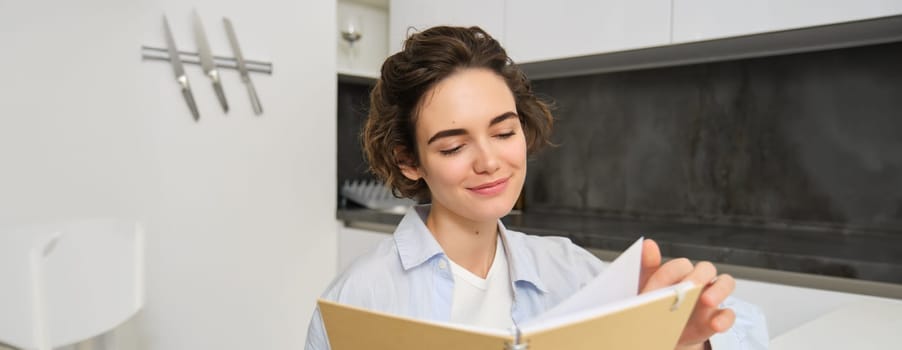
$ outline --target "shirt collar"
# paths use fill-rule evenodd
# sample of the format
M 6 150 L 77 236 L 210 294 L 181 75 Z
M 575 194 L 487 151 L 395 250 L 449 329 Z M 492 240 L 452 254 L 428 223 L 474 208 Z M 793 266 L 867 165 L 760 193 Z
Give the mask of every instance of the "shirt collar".
M 430 231 L 425 223 L 432 206 L 427 205 L 417 205 L 409 209 L 398 225 L 393 235 L 402 265 L 405 271 L 418 266 L 438 255 L 444 254 L 443 250 Z M 530 283 L 542 292 L 548 292 L 547 288 L 538 275 L 534 258 L 527 245 L 525 235 L 508 231 L 499 219 L 498 226 L 505 253 L 509 264 L 511 281 L 515 284 L 519 281 Z
M 437 255 L 443 254 L 443 250 L 425 224 L 431 205 L 416 205 L 408 210 L 397 227 L 393 235 L 402 265 L 405 271 L 420 265 Z

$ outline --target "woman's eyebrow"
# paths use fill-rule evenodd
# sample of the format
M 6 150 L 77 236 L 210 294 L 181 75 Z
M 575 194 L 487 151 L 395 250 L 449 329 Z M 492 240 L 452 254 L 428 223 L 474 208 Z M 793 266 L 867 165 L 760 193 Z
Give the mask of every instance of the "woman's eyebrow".
M 435 134 L 427 141 L 427 145 L 441 138 L 453 136 L 464 135 L 467 133 L 465 129 L 449 129 L 440 131 Z M 489 126 L 497 124 L 509 118 L 518 117 L 517 113 L 510 111 L 508 111 L 494 118 L 490 121 Z
M 491 126 L 497 124 L 509 118 L 515 117 L 519 117 L 516 113 L 512 111 L 508 111 L 492 119 L 488 126 Z
M 448 137 L 452 136 L 463 135 L 467 133 L 464 129 L 449 129 L 440 131 L 435 134 L 428 140 L 427 145 L 432 143 L 432 142 L 444 137 Z

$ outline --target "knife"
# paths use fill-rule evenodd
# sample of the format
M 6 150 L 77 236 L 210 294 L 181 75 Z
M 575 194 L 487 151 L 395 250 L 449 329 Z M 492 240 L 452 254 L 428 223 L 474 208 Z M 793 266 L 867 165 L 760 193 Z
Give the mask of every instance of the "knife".
M 177 81 L 181 87 L 182 93 L 194 118 L 195 122 L 199 120 L 199 114 L 190 86 L 187 75 L 186 75 L 173 37 L 171 31 L 168 21 L 165 14 L 163 20 L 166 37 L 167 47 L 174 73 Z
M 220 77 L 214 61 L 213 55 L 203 28 L 200 16 L 196 10 L 193 11 L 194 21 L 194 31 L 195 37 L 198 47 L 198 54 L 201 65 L 206 75 L 212 80 L 212 84 L 223 111 L 228 112 L 229 107 L 222 87 Z
M 230 44 L 233 50 L 240 74 L 243 82 L 246 86 L 251 100 L 252 106 L 256 115 L 262 114 L 262 107 L 253 84 L 250 78 L 246 64 L 236 37 L 234 29 L 230 20 L 224 17 L 223 20 L 224 24 Z

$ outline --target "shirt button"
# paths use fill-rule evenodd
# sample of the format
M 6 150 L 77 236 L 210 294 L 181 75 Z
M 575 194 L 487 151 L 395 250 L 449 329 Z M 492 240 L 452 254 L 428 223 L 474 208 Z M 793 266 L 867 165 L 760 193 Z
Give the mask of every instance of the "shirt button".
M 440 260 L 438 264 L 440 269 L 444 270 L 445 269 L 447 268 L 447 262 L 444 260 Z

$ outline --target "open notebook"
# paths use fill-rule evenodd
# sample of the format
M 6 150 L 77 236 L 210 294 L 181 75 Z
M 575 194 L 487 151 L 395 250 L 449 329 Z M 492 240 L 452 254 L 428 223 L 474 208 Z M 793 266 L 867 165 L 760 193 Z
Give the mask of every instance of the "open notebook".
M 641 239 L 639 239 L 599 275 L 571 297 L 530 321 L 515 326 L 510 330 L 489 329 L 444 322 L 427 321 L 373 311 L 320 299 L 318 303 L 332 350 L 373 349 L 411 350 L 415 349 L 450 350 L 454 349 L 487 350 L 630 349 L 665 350 L 673 349 L 697 301 L 701 287 L 688 282 L 636 296 L 641 258 Z

